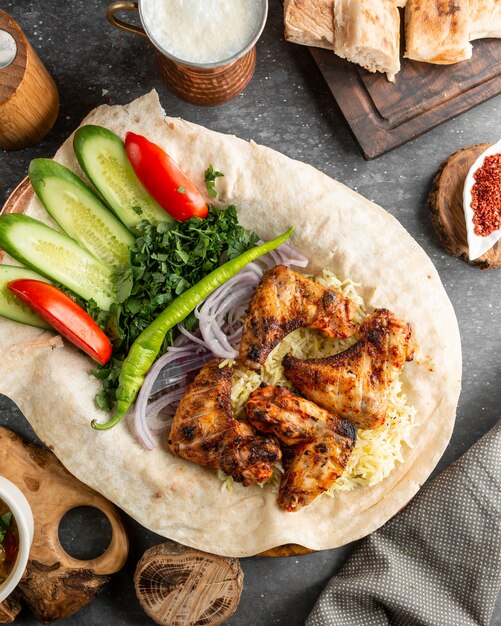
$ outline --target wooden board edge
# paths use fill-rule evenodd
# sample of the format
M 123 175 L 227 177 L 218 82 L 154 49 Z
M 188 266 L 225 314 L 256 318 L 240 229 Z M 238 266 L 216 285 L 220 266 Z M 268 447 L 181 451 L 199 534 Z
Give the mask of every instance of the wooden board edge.
M 501 74 L 484 83 L 475 86 L 463 94 L 464 97 L 446 101 L 434 108 L 426 111 L 399 125 L 390 128 L 389 124 L 385 124 L 385 120 L 372 105 L 372 99 L 361 81 L 357 67 L 352 64 L 327 64 L 323 58 L 325 50 L 309 47 L 310 52 L 344 117 L 349 130 L 365 160 L 372 160 L 420 136 L 455 117 L 466 112 L 501 93 Z M 353 97 L 354 84 L 363 86 L 361 99 Z M 370 133 L 365 127 L 363 136 L 357 132 L 362 119 L 365 124 L 370 123 Z M 412 128 L 412 133 L 406 138 L 401 136 Z M 449 109 L 441 118 L 444 109 Z M 329 72 L 334 78 L 328 77 Z

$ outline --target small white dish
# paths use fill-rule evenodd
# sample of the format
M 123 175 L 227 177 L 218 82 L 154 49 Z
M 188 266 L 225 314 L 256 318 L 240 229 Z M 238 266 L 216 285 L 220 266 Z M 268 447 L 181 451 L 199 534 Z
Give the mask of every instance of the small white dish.
M 19 536 L 19 547 L 16 561 L 8 577 L 0 586 L 0 602 L 6 599 L 12 592 L 19 582 L 26 568 L 30 550 L 33 539 L 34 525 L 33 515 L 29 503 L 24 495 L 15 484 L 0 475 L 0 500 L 5 503 L 12 513 L 17 525 Z
M 501 153 L 501 140 L 500 140 L 481 154 L 473 164 L 468 173 L 465 181 L 463 195 L 463 204 L 466 224 L 469 256 L 470 260 L 477 259 L 494 246 L 501 237 L 501 229 L 496 230 L 484 237 L 474 234 L 474 213 L 471 207 L 472 197 L 472 188 L 475 183 L 474 174 L 483 164 L 485 158 L 494 154 Z

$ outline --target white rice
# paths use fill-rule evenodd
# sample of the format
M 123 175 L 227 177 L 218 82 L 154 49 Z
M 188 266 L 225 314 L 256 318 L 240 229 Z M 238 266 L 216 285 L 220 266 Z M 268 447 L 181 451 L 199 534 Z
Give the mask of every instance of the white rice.
M 397 463 L 403 462 L 402 446 L 412 447 L 411 438 L 415 415 L 415 409 L 407 403 L 401 382 L 397 379 L 391 391 L 386 421 L 382 426 L 368 430 L 357 429 L 357 441 L 344 473 L 327 493 L 329 495 L 338 490 L 348 491 L 360 486 L 373 486 L 389 475 Z M 250 395 L 261 383 L 291 387 L 291 383 L 284 377 L 282 359 L 289 352 L 302 359 L 324 357 L 341 352 L 357 341 L 357 335 L 343 340 L 333 340 L 325 337 L 321 332 L 307 328 L 303 328 L 292 332 L 272 351 L 261 373 L 254 372 L 240 368 L 232 361 L 227 360 L 221 366 L 232 365 L 234 369 L 232 392 L 232 407 L 237 418 L 245 420 L 245 405 Z M 357 292 L 358 284 L 349 280 L 341 281 L 331 272 L 324 270 L 321 276 L 311 277 L 318 282 L 337 291 L 343 295 L 352 299 L 357 305 L 354 321 L 358 324 L 362 323 L 367 316 L 363 300 Z M 273 476 L 266 482 L 274 491 L 278 491 L 282 467 L 275 469 Z M 218 476 L 223 482 L 222 489 L 232 489 L 232 479 L 219 471 Z

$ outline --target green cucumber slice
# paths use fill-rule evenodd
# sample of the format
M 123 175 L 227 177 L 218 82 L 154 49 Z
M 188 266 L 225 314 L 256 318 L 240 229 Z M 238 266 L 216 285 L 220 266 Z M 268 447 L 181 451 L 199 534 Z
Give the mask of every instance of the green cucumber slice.
M 121 267 L 129 264 L 129 247 L 134 243 L 134 238 L 128 230 L 108 209 L 97 197 L 72 171 L 52 160 L 39 158 L 31 161 L 28 172 L 29 177 L 36 194 L 50 215 L 68 235 L 77 241 L 97 258 L 114 267 Z
M 122 222 L 130 229 L 134 228 L 140 221 L 145 219 L 155 225 L 164 222 L 176 222 L 146 191 L 135 174 L 128 160 L 123 141 L 119 137 L 109 130 L 100 126 L 92 125 L 87 125 L 79 128 L 74 135 L 73 148 L 82 169 L 108 205 Z
M 71 238 L 50 228 L 44 224 L 30 217 L 19 214 L 0 215 L 0 247 L 18 261 L 53 280 L 62 284 L 88 301 L 93 299 L 99 308 L 106 310 L 117 300 L 115 277 L 113 269 L 100 261 L 80 246 Z
M 14 280 L 21 279 L 31 279 L 45 282 L 49 282 L 47 279 L 28 269 L 16 266 L 4 265 L 0 265 L 0 316 L 28 325 L 49 330 L 50 326 L 37 315 L 24 303 L 13 294 L 7 287 L 8 283 Z

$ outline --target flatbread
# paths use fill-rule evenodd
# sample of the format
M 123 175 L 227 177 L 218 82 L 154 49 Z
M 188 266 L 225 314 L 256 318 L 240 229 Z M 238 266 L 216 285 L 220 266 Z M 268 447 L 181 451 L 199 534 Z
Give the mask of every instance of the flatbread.
M 287 41 L 309 46 L 331 49 L 333 48 L 333 24 L 332 20 L 333 12 L 334 0 L 285 0 L 284 5 L 284 36 Z
M 105 420 L 105 414 L 95 407 L 94 398 L 100 383 L 88 373 L 92 362 L 68 344 L 62 349 L 33 344 L 42 331 L 0 319 L 0 391 L 14 400 L 38 434 L 74 476 L 94 488 L 152 531 L 190 546 L 218 554 L 242 558 L 285 543 L 297 543 L 316 550 L 332 548 L 357 539 L 377 529 L 403 507 L 425 481 L 443 453 L 452 432 L 460 387 L 461 357 L 459 333 L 455 313 L 433 265 L 427 255 L 392 215 L 347 187 L 303 163 L 291 159 L 271 149 L 215 132 L 177 118 L 165 118 L 155 91 L 125 106 L 99 106 L 83 122 L 103 125 L 123 136 L 129 130 L 146 135 L 169 152 L 200 189 L 204 189 L 204 171 L 210 162 L 226 175 L 217 181 L 221 200 L 238 204 L 241 222 L 267 240 L 294 225 L 296 229 L 292 244 L 310 259 L 309 272 L 326 268 L 361 283 L 360 292 L 370 308 L 384 306 L 412 324 L 420 347 L 416 361 L 407 364 L 401 377 L 408 400 L 417 410 L 412 448 L 402 448 L 403 462 L 377 486 L 338 493 L 332 499 L 324 495 L 297 513 L 284 513 L 275 502 L 276 495 L 268 488 L 234 486 L 233 491 L 221 491 L 221 483 L 211 471 L 170 455 L 165 439 L 160 447 L 149 453 L 136 442 L 129 419 L 107 432 L 91 430 L 90 419 Z M 80 173 L 68 138 L 55 158 Z M 36 199 L 29 205 L 28 214 L 47 223 L 51 221 Z
M 395 75 L 400 71 L 400 14 L 394 0 L 335 0 L 334 11 L 334 52 L 339 56 L 360 65 L 371 72 L 382 72 L 387 74 L 388 80 L 395 82 Z
M 470 41 L 483 38 L 501 38 L 501 0 L 470 0 L 470 16 L 469 37 Z
M 451 64 L 471 58 L 472 54 L 472 47 L 469 41 L 469 29 L 470 25 L 469 8 L 469 0 L 408 0 L 405 9 L 406 43 L 405 57 L 419 61 L 438 64 Z

